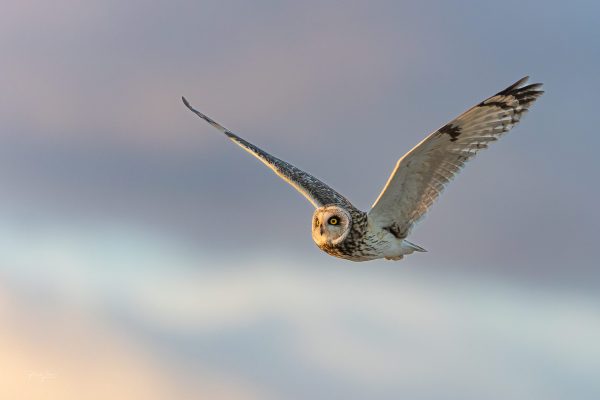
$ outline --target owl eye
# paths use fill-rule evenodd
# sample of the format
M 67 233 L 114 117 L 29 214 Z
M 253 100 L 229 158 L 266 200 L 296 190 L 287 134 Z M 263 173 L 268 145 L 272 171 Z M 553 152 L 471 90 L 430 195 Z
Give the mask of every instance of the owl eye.
M 328 224 L 333 225 L 337 225 L 339 223 L 339 219 L 336 217 L 331 217 L 330 219 L 329 217 Z

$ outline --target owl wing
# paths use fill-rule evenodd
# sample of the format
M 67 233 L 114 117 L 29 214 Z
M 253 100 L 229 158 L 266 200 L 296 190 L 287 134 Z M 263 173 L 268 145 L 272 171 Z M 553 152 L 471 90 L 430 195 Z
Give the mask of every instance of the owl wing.
M 446 184 L 459 172 L 466 162 L 517 124 L 522 116 L 536 99 L 543 94 L 540 83 L 522 86 L 529 78 L 525 77 L 502 91 L 473 107 L 436 131 L 432 133 L 400 159 L 379 196 L 369 212 L 370 219 L 399 238 L 406 237 L 416 222 L 421 219 L 443 190 Z
M 227 136 L 232 141 L 257 158 L 276 173 L 280 177 L 292 186 L 308 199 L 315 207 L 319 207 L 330 204 L 337 204 L 348 208 L 353 206 L 346 198 L 318 179 L 294 166 L 273 156 L 228 130 L 210 118 L 193 108 L 186 99 L 182 97 L 184 103 L 191 111 Z

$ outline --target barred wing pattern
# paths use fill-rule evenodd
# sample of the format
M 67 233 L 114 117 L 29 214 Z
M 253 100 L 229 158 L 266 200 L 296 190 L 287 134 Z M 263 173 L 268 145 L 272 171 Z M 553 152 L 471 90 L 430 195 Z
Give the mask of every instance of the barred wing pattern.
M 424 215 L 443 190 L 446 184 L 455 177 L 467 161 L 473 158 L 476 154 L 516 125 L 535 100 L 543 94 L 540 83 L 522 86 L 529 78 L 526 76 L 509 87 L 475 106 L 438 130 L 431 134 L 399 160 L 387 183 L 369 213 L 370 219 L 399 238 L 405 238 L 413 227 Z
M 193 108 L 186 99 L 182 96 L 183 104 L 198 116 L 223 133 L 232 141 L 257 158 L 276 173 L 280 177 L 292 186 L 308 199 L 315 207 L 319 207 L 330 204 L 335 204 L 349 208 L 354 208 L 348 200 L 320 180 L 292 165 L 273 156 L 228 130 L 210 118 Z

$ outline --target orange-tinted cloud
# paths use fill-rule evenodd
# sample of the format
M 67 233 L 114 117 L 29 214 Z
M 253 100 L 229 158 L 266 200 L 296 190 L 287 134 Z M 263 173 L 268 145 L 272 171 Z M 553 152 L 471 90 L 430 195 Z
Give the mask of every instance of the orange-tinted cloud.
M 171 398 L 186 398 L 236 400 L 264 399 L 269 397 L 257 387 L 234 376 L 223 374 L 209 368 L 203 369 L 195 366 L 193 370 L 179 370 L 170 365 L 168 357 L 161 358 L 159 349 L 148 348 L 131 337 L 117 330 L 106 321 L 93 314 L 92 310 L 68 305 L 59 306 L 19 300 L 12 292 L 4 288 L 0 293 L 0 376 L 0 399 L 47 400 L 52 399 L 69 400 L 88 399 L 159 400 Z

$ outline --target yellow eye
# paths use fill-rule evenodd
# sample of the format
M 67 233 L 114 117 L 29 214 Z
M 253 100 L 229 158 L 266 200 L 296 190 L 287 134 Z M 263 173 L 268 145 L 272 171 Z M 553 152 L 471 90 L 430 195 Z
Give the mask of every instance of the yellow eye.
M 336 217 L 331 217 L 330 219 L 329 217 L 328 224 L 333 225 L 337 225 L 339 222 L 338 218 Z

